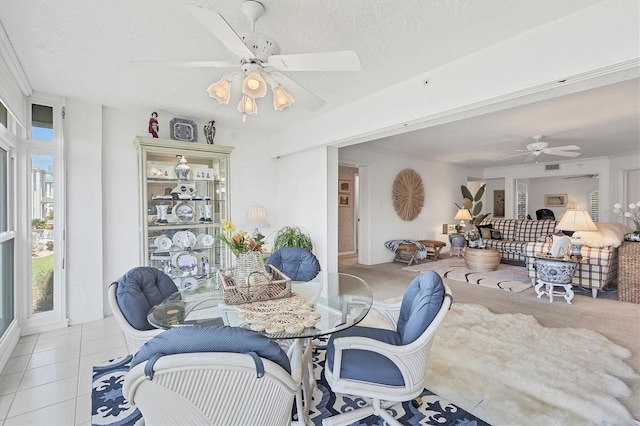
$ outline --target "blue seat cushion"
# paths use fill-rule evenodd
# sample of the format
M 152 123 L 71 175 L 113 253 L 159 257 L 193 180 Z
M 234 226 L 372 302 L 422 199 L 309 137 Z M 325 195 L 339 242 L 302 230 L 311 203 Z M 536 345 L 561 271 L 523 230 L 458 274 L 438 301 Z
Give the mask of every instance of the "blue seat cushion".
M 407 289 L 402 301 L 397 327 L 397 331 L 401 338 L 402 345 L 408 344 L 414 341 L 423 334 L 439 311 L 444 300 L 444 285 L 440 276 L 435 271 L 427 271 L 416 276 Z
M 363 350 L 348 349 L 342 351 L 342 359 L 340 377 L 348 379 L 393 386 L 404 386 L 404 381 L 401 372 L 395 364 L 385 356 L 374 352 Z M 333 334 L 329 340 L 326 352 L 326 362 L 329 369 L 333 370 L 335 351 L 333 342 L 336 338 L 350 336 L 366 337 L 396 346 L 401 344 L 401 337 L 396 331 L 376 328 L 356 326 Z
M 293 281 L 310 281 L 320 272 L 320 265 L 318 259 L 310 252 L 307 249 L 295 247 L 285 247 L 276 251 L 269 257 L 265 263 L 272 265 L 283 273 Z
M 255 353 L 261 358 L 270 360 L 279 365 L 290 374 L 291 369 L 288 357 L 276 342 L 258 332 L 237 327 L 221 326 L 206 327 L 194 326 L 172 328 L 162 333 L 145 343 L 135 355 L 132 360 L 130 368 L 145 361 L 150 360 L 144 371 L 152 368 L 154 362 L 162 356 L 183 353 L 212 352 Z
M 155 328 L 148 323 L 147 318 L 148 313 L 153 306 L 157 305 L 172 294 L 178 291 L 176 286 L 172 279 L 161 271 L 151 267 L 137 267 L 128 271 L 119 281 L 117 285 L 116 297 L 120 310 L 131 326 L 138 330 L 151 330 Z

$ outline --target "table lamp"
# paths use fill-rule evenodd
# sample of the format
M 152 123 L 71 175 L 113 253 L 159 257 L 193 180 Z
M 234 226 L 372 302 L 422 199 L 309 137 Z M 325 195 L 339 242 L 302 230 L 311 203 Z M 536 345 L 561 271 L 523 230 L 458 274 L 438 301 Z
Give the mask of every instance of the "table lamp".
M 598 229 L 592 220 L 588 212 L 584 210 L 580 210 L 576 209 L 567 210 L 562 218 L 556 227 L 557 230 L 574 231 L 597 231 Z M 572 238 L 571 242 L 572 246 L 572 256 L 579 260 L 581 259 L 581 250 L 583 243 L 577 236 Z
M 469 221 L 473 219 L 468 209 L 460 208 L 453 219 L 457 220 L 461 220 L 460 221 L 459 225 L 456 225 L 456 230 L 459 234 L 460 233 L 462 229 L 466 226 L 464 221 L 467 220 Z
M 259 227 L 268 227 L 269 225 L 266 211 L 265 207 L 261 206 L 251 206 L 248 210 L 244 226 L 251 228 L 255 228 L 253 234 L 256 237 L 259 233 Z

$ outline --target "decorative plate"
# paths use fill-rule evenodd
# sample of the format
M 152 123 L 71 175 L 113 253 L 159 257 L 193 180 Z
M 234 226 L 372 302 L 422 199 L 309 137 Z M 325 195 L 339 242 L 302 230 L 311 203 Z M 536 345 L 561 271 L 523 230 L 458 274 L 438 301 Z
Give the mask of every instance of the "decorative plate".
M 214 241 L 214 237 L 208 234 L 201 234 L 197 236 L 197 241 L 204 247 L 210 247 L 213 245 Z
M 173 245 L 172 240 L 165 236 L 160 236 L 155 239 L 155 244 L 158 249 L 163 250 L 168 250 Z
M 194 218 L 195 214 L 194 208 L 190 203 L 182 202 L 175 205 L 172 210 L 172 214 L 181 222 L 192 222 Z
M 170 139 L 177 140 L 193 142 L 197 142 L 197 127 L 196 123 L 190 120 L 182 119 L 178 118 L 174 118 L 170 120 Z
M 174 234 L 173 239 L 173 243 L 177 246 L 183 248 L 189 248 L 195 246 L 197 240 L 195 235 L 190 231 L 179 231 Z
M 197 257 L 193 254 L 187 251 L 183 251 L 175 254 L 172 258 L 172 263 L 175 267 L 179 269 L 181 273 L 186 274 L 192 274 L 197 271 L 198 261 Z
M 182 290 L 185 291 L 190 292 L 194 292 L 198 287 L 198 282 L 196 278 L 192 277 L 188 277 L 183 279 L 180 285 Z

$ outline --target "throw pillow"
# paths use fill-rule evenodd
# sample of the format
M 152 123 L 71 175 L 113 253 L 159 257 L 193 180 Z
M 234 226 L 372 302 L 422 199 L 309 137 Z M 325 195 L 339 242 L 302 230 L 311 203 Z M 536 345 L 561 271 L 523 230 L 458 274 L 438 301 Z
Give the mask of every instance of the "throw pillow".
M 498 230 L 491 230 L 491 239 L 498 240 L 502 240 L 502 235 L 500 231 Z
M 484 228 L 484 227 L 480 229 L 482 239 L 491 239 L 491 234 L 492 230 L 487 228 Z
M 483 239 L 489 239 L 491 238 L 490 233 L 486 234 L 488 233 L 483 232 L 483 230 L 490 230 L 494 227 L 493 226 L 492 224 L 487 224 L 483 225 L 476 225 L 476 227 L 478 231 Z M 487 235 L 489 236 L 484 236 Z
M 640 231 L 636 231 L 634 232 L 625 234 L 624 239 L 626 241 L 636 242 L 640 242 Z

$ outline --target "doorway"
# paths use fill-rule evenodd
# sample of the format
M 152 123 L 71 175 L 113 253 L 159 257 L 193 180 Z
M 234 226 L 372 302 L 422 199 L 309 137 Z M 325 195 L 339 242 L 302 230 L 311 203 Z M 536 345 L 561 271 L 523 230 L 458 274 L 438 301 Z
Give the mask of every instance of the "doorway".
M 339 165 L 338 180 L 338 256 L 357 254 L 358 240 L 359 182 L 358 168 L 353 166 Z

